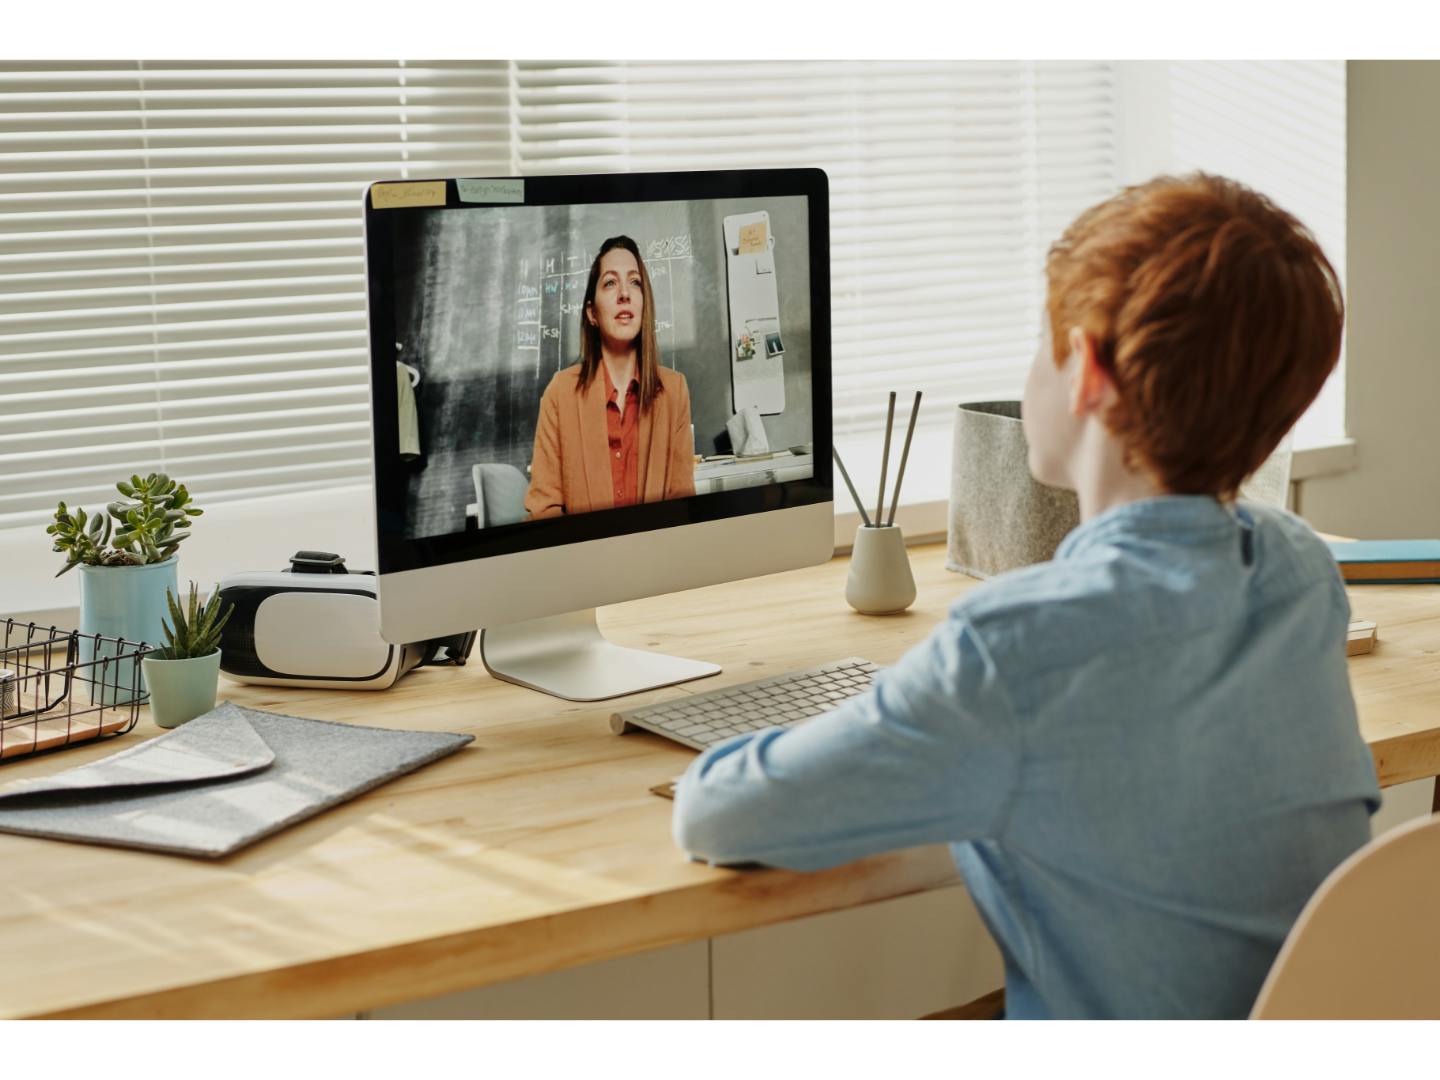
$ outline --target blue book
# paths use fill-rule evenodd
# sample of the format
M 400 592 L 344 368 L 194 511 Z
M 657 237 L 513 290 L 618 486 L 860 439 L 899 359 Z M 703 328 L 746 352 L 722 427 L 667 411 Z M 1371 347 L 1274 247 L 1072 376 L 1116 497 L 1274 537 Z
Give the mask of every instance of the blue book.
M 1343 579 L 1349 583 L 1440 583 L 1440 539 L 1356 541 L 1349 542 L 1335 541 L 1326 542 L 1340 567 Z

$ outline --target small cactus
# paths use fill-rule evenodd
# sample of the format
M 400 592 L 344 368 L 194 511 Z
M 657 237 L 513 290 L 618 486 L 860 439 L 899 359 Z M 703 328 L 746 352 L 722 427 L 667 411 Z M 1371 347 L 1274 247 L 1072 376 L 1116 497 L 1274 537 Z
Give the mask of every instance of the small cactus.
M 167 602 L 171 620 L 161 622 L 167 645 L 154 653 L 155 658 L 173 660 L 197 658 L 207 656 L 217 651 L 223 627 L 234 610 L 233 602 L 222 614 L 218 590 L 203 606 L 199 602 L 197 585 L 192 580 L 190 584 L 187 609 L 182 608 L 173 592 L 167 588 Z

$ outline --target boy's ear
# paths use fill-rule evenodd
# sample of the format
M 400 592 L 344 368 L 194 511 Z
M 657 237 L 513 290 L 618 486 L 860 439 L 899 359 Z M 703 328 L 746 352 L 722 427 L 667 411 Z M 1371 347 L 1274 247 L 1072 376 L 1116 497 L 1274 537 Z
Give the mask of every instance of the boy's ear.
M 1098 413 L 1108 406 L 1113 399 L 1114 385 L 1109 373 L 1100 365 L 1094 338 L 1079 326 L 1070 328 L 1069 337 L 1071 358 L 1074 364 L 1071 374 L 1070 410 L 1073 416 L 1081 417 Z

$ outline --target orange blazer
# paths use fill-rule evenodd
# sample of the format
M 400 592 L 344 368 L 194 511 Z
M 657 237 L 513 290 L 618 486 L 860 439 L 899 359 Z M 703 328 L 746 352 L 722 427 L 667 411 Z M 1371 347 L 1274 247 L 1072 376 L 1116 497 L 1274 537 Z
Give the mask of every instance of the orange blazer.
M 583 394 L 577 393 L 580 367 L 578 363 L 555 373 L 543 394 L 533 449 L 530 484 L 523 504 L 531 519 L 614 507 L 608 438 L 604 378 L 597 374 Z M 640 502 L 652 502 L 694 494 L 694 465 L 688 385 L 683 375 L 662 365 L 659 369 L 661 389 L 648 413 L 641 412 L 638 434 L 638 474 Z

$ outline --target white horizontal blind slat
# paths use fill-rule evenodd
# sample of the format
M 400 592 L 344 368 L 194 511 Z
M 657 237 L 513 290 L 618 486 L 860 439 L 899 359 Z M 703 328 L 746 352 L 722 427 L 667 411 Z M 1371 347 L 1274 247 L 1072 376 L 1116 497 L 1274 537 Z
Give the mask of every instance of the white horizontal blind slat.
M 39 522 L 59 499 L 103 502 L 118 476 L 161 468 L 185 480 L 200 500 L 364 481 L 369 473 L 368 377 L 361 202 L 364 185 L 378 179 L 512 172 L 509 63 L 368 61 L 130 62 L 79 64 L 11 62 L 0 75 L 0 390 L 0 528 Z

